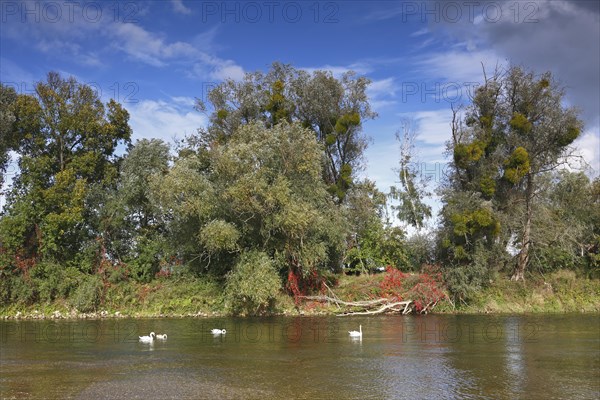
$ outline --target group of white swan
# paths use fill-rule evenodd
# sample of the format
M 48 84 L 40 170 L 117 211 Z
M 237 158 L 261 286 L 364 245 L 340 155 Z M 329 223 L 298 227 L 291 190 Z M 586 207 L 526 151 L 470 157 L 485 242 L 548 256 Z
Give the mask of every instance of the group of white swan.
M 153 332 L 152 332 L 147 336 L 139 336 L 139 341 L 143 343 L 153 343 L 155 339 L 162 340 L 167 340 L 167 334 L 158 334 L 158 335 Z
M 158 334 L 158 335 L 152 332 L 147 336 L 139 336 L 139 341 L 143 343 L 153 343 L 154 339 L 161 340 L 167 340 L 167 334 Z M 348 331 L 350 337 L 354 338 L 358 338 L 362 339 L 362 325 L 359 325 L 359 331 Z M 226 329 L 218 329 L 216 328 L 211 330 L 212 335 L 222 335 L 226 334 Z

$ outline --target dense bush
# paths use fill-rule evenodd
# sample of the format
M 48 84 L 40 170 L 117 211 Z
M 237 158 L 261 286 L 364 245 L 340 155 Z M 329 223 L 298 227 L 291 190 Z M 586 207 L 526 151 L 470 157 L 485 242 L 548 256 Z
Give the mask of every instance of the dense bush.
M 160 241 L 156 240 L 149 240 L 142 237 L 136 248 L 135 256 L 126 261 L 132 278 L 139 282 L 150 282 L 160 269 L 160 258 L 162 249 Z
M 437 267 L 429 266 L 419 274 L 409 274 L 388 266 L 384 278 L 380 284 L 381 294 L 396 301 L 409 300 L 413 301 L 417 312 L 421 312 L 437 303 L 447 297 L 444 283 L 442 278 L 442 274 Z
M 279 275 L 275 268 L 274 263 L 265 253 L 257 251 L 250 251 L 243 254 L 231 272 L 228 274 L 225 292 L 229 310 L 234 314 L 259 315 L 273 309 L 275 299 L 281 288 L 281 283 Z
M 71 306 L 76 308 L 79 312 L 91 312 L 96 311 L 101 302 L 104 288 L 102 281 L 99 276 L 95 275 L 84 276 L 70 300 Z
M 64 268 L 55 263 L 47 262 L 42 262 L 35 265 L 30 271 L 30 275 L 32 283 L 37 293 L 38 300 L 42 302 L 50 302 L 58 298 L 66 298 L 78 286 L 78 280 L 82 275 L 78 270 L 72 267 Z

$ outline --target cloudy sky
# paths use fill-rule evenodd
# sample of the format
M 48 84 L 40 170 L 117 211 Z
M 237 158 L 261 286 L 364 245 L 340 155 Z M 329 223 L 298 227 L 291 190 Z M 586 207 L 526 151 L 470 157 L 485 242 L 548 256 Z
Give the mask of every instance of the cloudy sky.
M 210 88 L 224 78 L 239 79 L 245 71 L 266 70 L 274 60 L 309 70 L 326 69 L 337 75 L 351 69 L 371 79 L 370 99 L 379 117 L 364 126 L 371 139 L 364 173 L 386 191 L 395 181 L 393 170 L 398 161 L 398 146 L 393 137 L 406 117 L 415 121 L 419 130 L 418 154 L 426 172 L 437 177 L 444 171 L 444 143 L 448 138 L 451 103 L 468 103 L 468 90 L 483 79 L 482 63 L 489 72 L 501 65 L 521 64 L 537 72 L 552 71 L 566 89 L 568 105 L 578 106 L 585 124 L 585 133 L 576 143 L 595 175 L 600 171 L 599 95 L 600 85 L 600 13 L 597 1 L 471 1 L 444 2 L 424 1 L 261 1 L 254 2 L 170 0 L 157 1 L 0 1 L 0 80 L 25 94 L 52 69 L 96 87 L 103 99 L 115 98 L 129 110 L 135 139 L 157 137 L 168 141 L 194 132 L 207 121 L 207 116 L 193 110 L 194 98 L 202 98 Z

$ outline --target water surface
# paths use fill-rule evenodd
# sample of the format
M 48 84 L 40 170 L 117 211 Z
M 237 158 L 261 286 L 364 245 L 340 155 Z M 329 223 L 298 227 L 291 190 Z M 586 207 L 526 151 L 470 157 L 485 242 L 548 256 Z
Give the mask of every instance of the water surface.
M 207 398 L 232 399 L 332 399 L 405 399 L 460 398 L 597 399 L 600 395 L 600 315 L 576 314 L 570 315 L 496 316 L 406 316 L 231 319 L 167 319 L 79 321 L 0 321 L 0 399 L 203 399 Z M 151 331 L 168 334 L 168 341 L 151 344 L 138 343 L 138 335 L 147 335 Z M 350 339 L 347 330 L 357 330 L 360 324 L 363 331 L 363 340 Z M 226 328 L 225 336 L 212 336 L 211 328 Z

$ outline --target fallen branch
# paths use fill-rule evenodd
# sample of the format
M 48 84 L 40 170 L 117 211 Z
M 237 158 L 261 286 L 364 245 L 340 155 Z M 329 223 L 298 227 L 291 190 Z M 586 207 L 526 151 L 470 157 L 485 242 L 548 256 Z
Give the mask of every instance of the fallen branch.
M 332 302 L 336 304 L 339 304 L 347 306 L 358 307 L 368 307 L 388 302 L 390 300 L 383 298 L 372 300 L 364 301 L 350 302 L 344 301 L 339 299 L 321 295 L 322 296 L 297 296 L 309 300 L 325 302 Z
M 392 310 L 398 312 L 401 310 L 396 308 L 400 306 L 404 306 L 405 311 L 407 306 L 412 303 L 412 299 L 408 301 L 396 302 L 389 304 L 384 305 L 376 310 L 357 312 L 349 312 L 341 314 L 338 314 L 338 316 L 357 315 L 368 315 L 379 314 L 384 312 L 388 310 Z

